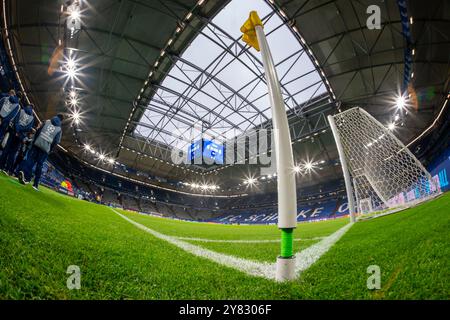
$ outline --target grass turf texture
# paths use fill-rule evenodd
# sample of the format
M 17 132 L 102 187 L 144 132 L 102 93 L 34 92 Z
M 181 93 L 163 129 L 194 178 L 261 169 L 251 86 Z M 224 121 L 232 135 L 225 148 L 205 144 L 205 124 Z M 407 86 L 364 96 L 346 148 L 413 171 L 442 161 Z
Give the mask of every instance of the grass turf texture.
M 209 242 L 187 241 L 188 242 L 211 250 L 217 252 L 222 253 L 260 262 L 266 262 L 275 263 L 277 255 L 280 255 L 280 243 L 219 243 Z M 295 241 L 294 246 L 296 250 L 295 252 L 302 250 L 319 241 L 320 240 L 306 240 L 302 241 Z
M 117 211 L 123 214 L 141 224 L 165 234 L 178 237 L 183 237 L 202 238 L 220 240 L 280 240 L 280 231 L 276 225 L 230 225 L 206 223 L 190 222 L 156 217 L 144 215 L 117 209 Z M 348 223 L 347 218 L 310 223 L 301 223 L 294 231 L 294 239 L 307 239 L 326 236 L 336 231 Z
M 240 272 L 191 255 L 138 229 L 112 212 L 109 208 L 62 196 L 44 188 L 38 193 L 29 186 L 22 186 L 1 175 L 0 180 L 0 299 L 216 299 L 422 299 L 448 299 L 450 295 L 449 282 L 449 263 L 450 193 L 434 201 L 400 213 L 355 224 L 335 246 L 297 280 L 291 283 L 279 284 L 265 279 L 248 276 Z M 181 236 L 227 239 L 277 239 L 279 231 L 269 226 L 227 226 L 182 222 L 129 214 L 133 219 L 163 233 Z M 337 229 L 338 221 L 300 224 L 295 237 L 302 237 L 301 229 L 305 228 L 303 237 L 323 236 Z M 367 267 L 373 263 L 381 267 L 381 290 L 371 291 L 366 288 Z M 68 265 L 79 265 L 82 271 L 81 290 L 68 290 L 66 286 Z M 258 246 L 243 245 L 243 251 L 259 250 Z M 203 247 L 219 243 L 201 243 Z

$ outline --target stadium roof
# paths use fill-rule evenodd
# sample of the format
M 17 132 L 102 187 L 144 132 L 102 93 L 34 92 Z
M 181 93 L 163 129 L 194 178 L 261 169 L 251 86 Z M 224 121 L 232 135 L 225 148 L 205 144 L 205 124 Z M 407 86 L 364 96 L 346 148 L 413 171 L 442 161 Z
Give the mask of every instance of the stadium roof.
M 172 57 L 173 65 L 162 82 L 152 87 L 152 97 L 135 131 L 149 141 L 155 140 L 171 146 L 176 146 L 183 150 L 190 141 L 197 140 L 202 136 L 222 140 L 230 139 L 269 121 L 271 117 L 270 106 L 261 58 L 240 41 L 241 36 L 240 27 L 250 11 L 255 10 L 262 16 L 274 60 L 279 73 L 287 110 L 294 112 L 328 91 L 324 82 L 302 43 L 297 39 L 292 29 L 284 23 L 269 5 L 262 0 L 252 1 L 232 1 L 219 12 L 198 34 L 182 54 L 178 57 Z
M 395 132 L 405 142 L 410 141 L 430 125 L 439 113 L 449 89 L 450 13 L 448 1 L 440 0 L 431 8 L 423 1 L 408 1 L 410 42 L 405 35 L 404 23 L 397 1 L 301 0 L 264 0 L 245 1 L 250 7 L 241 10 L 240 1 L 207 0 L 203 1 L 176 0 L 154 1 L 129 0 L 119 1 L 81 1 L 80 29 L 72 35 L 67 25 L 67 9 L 72 1 L 56 1 L 50 2 L 4 0 L 6 23 L 19 75 L 32 102 L 36 104 L 39 116 L 44 119 L 58 112 L 79 112 L 80 124 L 65 125 L 62 145 L 69 153 L 111 171 L 111 166 L 91 156 L 82 146 L 87 143 L 101 152 L 141 171 L 149 171 L 162 177 L 193 180 L 201 171 L 173 165 L 170 161 L 170 150 L 175 141 L 171 138 L 176 129 L 190 133 L 191 128 L 201 128 L 216 137 L 229 131 L 234 135 L 254 126 L 270 127 L 270 115 L 265 97 L 253 100 L 264 94 L 264 81 L 258 54 L 241 45 L 238 29 L 250 8 L 259 10 L 266 23 L 266 32 L 274 30 L 269 37 L 282 80 L 297 163 L 314 158 L 327 164 L 314 178 L 309 177 L 312 183 L 341 175 L 335 164 L 337 153 L 324 116 L 356 105 L 364 107 L 386 125 L 393 121 L 396 112 L 395 101 L 401 89 L 407 71 L 420 102 L 420 109 L 408 108 L 399 121 Z M 78 81 L 67 81 L 67 71 L 48 75 L 49 62 L 61 39 L 65 45 L 66 65 L 68 54 L 79 68 Z M 368 16 L 367 6 L 377 4 L 381 10 L 381 29 L 369 30 L 365 24 Z M 224 175 L 232 181 L 250 168 L 240 166 L 210 171 L 217 180 Z M 70 91 L 76 91 L 76 109 L 71 104 Z M 290 68 L 286 78 L 281 76 Z

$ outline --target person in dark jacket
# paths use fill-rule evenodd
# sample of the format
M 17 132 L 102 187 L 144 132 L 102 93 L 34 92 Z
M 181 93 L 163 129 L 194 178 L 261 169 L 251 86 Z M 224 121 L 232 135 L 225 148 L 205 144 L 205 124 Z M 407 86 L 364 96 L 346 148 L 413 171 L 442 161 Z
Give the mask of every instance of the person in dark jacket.
M 9 96 L 0 99 L 0 143 L 2 142 L 4 137 L 10 126 L 13 122 L 15 118 L 18 114 L 20 110 L 19 99 L 13 90 L 11 90 Z
M 32 142 L 34 141 L 34 137 L 36 133 L 36 129 L 35 128 L 31 128 L 31 130 L 27 133 L 26 137 L 22 140 L 20 148 L 14 163 L 12 171 L 16 176 L 20 163 L 24 160 L 32 146 Z
M 33 189 L 38 190 L 39 183 L 42 172 L 42 168 L 45 161 L 46 161 L 49 154 L 54 148 L 61 141 L 62 133 L 61 123 L 64 118 L 62 114 L 59 114 L 50 120 L 46 120 L 38 129 L 35 135 L 32 147 L 25 160 L 20 163 L 18 175 L 19 182 L 23 184 L 27 184 L 31 181 L 33 168 L 35 166 Z
M 13 96 L 17 95 L 16 94 L 14 89 L 12 89 L 8 92 L 5 92 L 0 94 L 0 99 L 2 99 L 6 97 Z
M 19 113 L 17 117 L 15 117 L 13 125 L 9 130 L 10 134 L 8 141 L 6 145 L 0 158 L 0 168 L 3 172 L 12 175 L 14 167 L 13 169 L 15 159 L 23 140 L 31 129 L 34 124 L 33 105 L 29 105 L 22 109 Z

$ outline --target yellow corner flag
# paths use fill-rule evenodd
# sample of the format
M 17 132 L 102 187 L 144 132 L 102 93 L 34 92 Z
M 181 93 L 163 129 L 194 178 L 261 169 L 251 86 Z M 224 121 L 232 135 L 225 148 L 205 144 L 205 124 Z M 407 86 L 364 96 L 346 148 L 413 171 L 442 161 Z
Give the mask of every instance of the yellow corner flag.
M 255 26 L 259 25 L 259 26 L 263 27 L 263 24 L 256 11 L 251 11 L 248 20 L 244 23 L 240 29 L 241 32 L 243 33 L 242 40 L 249 45 L 254 48 L 258 51 L 260 51 L 260 49 L 255 29 Z

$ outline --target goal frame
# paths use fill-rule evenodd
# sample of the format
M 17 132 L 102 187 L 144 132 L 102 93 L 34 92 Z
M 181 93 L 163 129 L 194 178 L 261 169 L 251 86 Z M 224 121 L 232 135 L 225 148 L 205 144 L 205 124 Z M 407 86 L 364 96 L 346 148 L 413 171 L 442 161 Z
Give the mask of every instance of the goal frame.
M 344 148 L 339 131 L 336 124 L 335 115 L 328 115 L 328 120 L 337 148 L 343 174 L 346 189 L 350 219 L 351 222 L 355 222 L 356 218 L 356 212 L 360 207 L 358 200 L 365 200 L 363 199 L 358 199 L 357 189 L 358 185 L 355 176 L 352 175 L 345 155 Z M 422 164 L 402 142 L 398 138 L 364 109 L 356 107 L 337 114 L 341 115 L 348 112 L 359 112 L 370 120 L 380 131 L 386 132 L 396 145 L 400 147 L 397 153 L 405 152 L 409 158 L 411 158 L 420 171 L 423 173 L 431 187 L 431 183 L 435 191 L 430 194 L 411 201 L 407 202 L 406 207 L 413 206 L 436 196 L 441 193 L 439 186 L 434 180 Z M 387 208 L 392 208 L 392 205 L 389 204 L 389 200 L 384 197 L 382 192 L 379 191 L 376 185 L 367 174 L 363 174 L 373 191 Z

